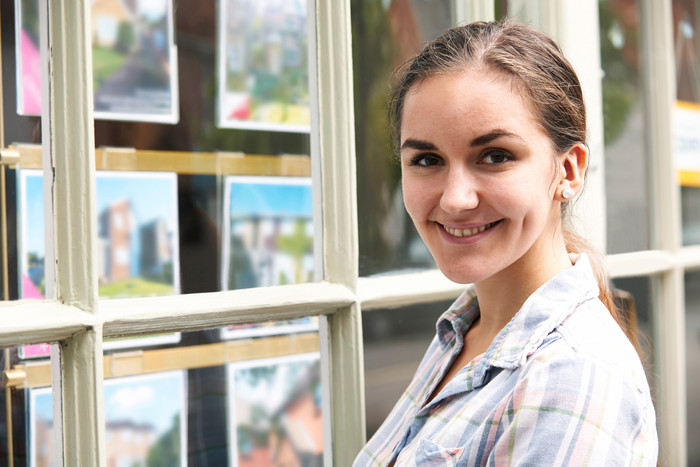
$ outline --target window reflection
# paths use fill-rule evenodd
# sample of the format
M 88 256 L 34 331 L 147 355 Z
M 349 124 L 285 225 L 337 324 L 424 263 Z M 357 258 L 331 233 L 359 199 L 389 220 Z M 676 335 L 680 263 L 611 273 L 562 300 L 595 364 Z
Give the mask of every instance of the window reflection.
M 656 366 L 653 327 L 653 322 L 655 315 L 653 308 L 653 278 L 647 277 L 633 277 L 629 278 L 618 278 L 613 280 L 617 303 L 622 307 L 623 311 L 628 318 L 631 328 L 636 328 L 636 332 L 640 356 L 646 372 L 648 381 L 653 395 L 657 386 L 656 378 L 658 374 Z
M 440 315 L 450 307 L 452 300 L 406 306 L 397 309 L 381 309 L 365 311 L 362 318 L 363 326 L 367 437 L 371 437 L 385 419 L 411 380 L 418 365 L 435 334 L 435 325 Z
M 369 275 L 399 269 L 432 267 L 434 263 L 414 228 L 403 206 L 400 184 L 400 168 L 395 159 L 387 113 L 387 103 L 393 70 L 419 51 L 425 41 L 432 39 L 453 23 L 451 2 L 446 0 L 353 0 L 351 4 L 352 14 L 352 32 L 358 195 L 360 260 L 360 275 Z
M 682 241 L 683 245 L 700 244 L 700 161 L 700 138 L 698 129 L 700 129 L 700 64 L 698 53 L 698 30 L 700 15 L 698 3 L 690 0 L 674 0 L 672 4 L 674 33 L 674 45 L 676 72 L 677 101 L 675 107 L 674 124 L 676 159 L 681 187 L 682 231 Z
M 606 0 L 599 2 L 601 60 L 604 73 L 603 82 L 603 112 L 604 124 L 607 231 L 607 253 L 618 253 L 645 250 L 651 247 L 650 240 L 648 156 L 645 136 L 649 131 L 645 122 L 645 103 L 642 91 L 642 52 L 640 6 L 637 0 Z
M 686 371 L 687 419 L 688 465 L 694 466 L 700 465 L 700 445 L 692 441 L 700 439 L 700 271 L 692 271 L 685 274 L 686 340 Z
M 500 19 L 509 17 L 515 18 L 524 23 L 529 24 L 538 29 L 543 29 L 550 14 L 550 5 L 539 0 L 494 0 L 494 8 L 495 18 Z
M 0 349 L 0 368 L 3 372 L 3 377 L 0 381 L 0 388 L 2 392 L 0 399 L 0 449 L 0 459 L 14 459 L 15 465 L 28 465 L 28 439 L 26 435 L 29 427 L 29 418 L 25 416 L 25 409 L 27 405 L 27 393 L 25 389 L 25 380 L 24 371 L 18 370 L 17 365 L 21 363 L 18 354 L 18 347 Z M 42 456 L 49 457 L 53 456 L 53 452 L 44 451 L 38 453 Z

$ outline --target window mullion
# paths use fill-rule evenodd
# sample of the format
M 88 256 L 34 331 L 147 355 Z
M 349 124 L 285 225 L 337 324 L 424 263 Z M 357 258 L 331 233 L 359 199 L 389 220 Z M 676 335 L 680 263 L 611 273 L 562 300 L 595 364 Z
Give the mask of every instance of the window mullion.
M 42 105 L 42 136 L 47 235 L 47 297 L 55 297 L 61 302 L 93 315 L 97 313 L 97 279 L 95 239 L 96 226 L 95 207 L 95 179 L 91 41 L 90 37 L 90 2 L 86 0 L 77 1 L 41 0 Z M 52 373 L 54 392 L 54 419 L 61 422 L 54 425 L 59 431 L 57 450 L 64 465 L 105 465 L 102 365 L 102 328 L 98 325 L 82 331 L 63 341 L 52 352 Z
M 647 78 L 645 84 L 645 95 L 648 103 L 646 127 L 653 129 L 649 139 L 653 179 L 649 181 L 653 191 L 652 201 L 655 222 L 654 241 L 663 251 L 679 252 L 681 240 L 680 197 L 673 159 L 672 110 L 676 95 L 675 89 L 672 9 L 670 1 L 641 0 L 643 32 L 643 56 L 647 58 L 644 73 Z M 663 462 L 669 465 L 685 465 L 687 456 L 685 354 L 685 338 L 684 275 L 681 267 L 662 275 L 661 295 L 657 301 L 659 312 L 655 319 L 658 380 L 657 412 L 660 440 L 664 455 Z
M 320 159 L 323 238 L 323 261 L 324 279 L 330 283 L 343 285 L 355 294 L 358 275 L 358 251 L 355 154 L 350 7 L 350 0 L 318 0 L 316 4 L 318 111 L 318 131 Z M 324 450 L 326 465 L 350 465 L 365 442 L 364 380 L 360 306 L 356 301 L 331 315 L 327 315 L 320 320 L 324 413 Z
M 673 22 L 670 2 L 659 2 L 651 0 L 641 0 L 643 36 L 645 40 L 643 46 L 645 85 L 644 94 L 649 107 L 645 113 L 647 121 L 645 126 L 653 130 L 649 136 L 649 140 L 653 179 L 649 182 L 654 194 L 651 198 L 655 221 L 654 242 L 662 250 L 675 252 L 680 249 L 681 239 L 680 193 L 674 159 L 672 115 L 676 94 L 675 71 L 675 57 L 673 45 Z

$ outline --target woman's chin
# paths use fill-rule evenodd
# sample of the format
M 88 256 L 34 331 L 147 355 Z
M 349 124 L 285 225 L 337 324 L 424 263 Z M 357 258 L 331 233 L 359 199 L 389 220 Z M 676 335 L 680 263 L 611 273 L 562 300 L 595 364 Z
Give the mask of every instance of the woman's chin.
M 470 268 L 455 268 L 454 264 L 450 264 L 449 266 L 443 268 L 438 265 L 443 275 L 453 282 L 459 284 L 472 284 L 484 279 L 487 275 L 487 273 L 483 271 L 475 271 Z

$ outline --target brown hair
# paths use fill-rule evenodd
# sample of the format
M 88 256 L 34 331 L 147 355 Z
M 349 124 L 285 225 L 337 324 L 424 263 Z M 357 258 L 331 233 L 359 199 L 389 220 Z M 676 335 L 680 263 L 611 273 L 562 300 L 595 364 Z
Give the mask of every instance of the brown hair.
M 554 41 L 544 34 L 518 22 L 506 20 L 499 22 L 477 22 L 447 30 L 398 70 L 399 77 L 390 102 L 390 114 L 394 131 L 394 144 L 397 151 L 400 145 L 400 131 L 404 101 L 411 88 L 433 75 L 457 72 L 467 68 L 479 68 L 499 73 L 509 78 L 526 99 L 536 119 L 550 139 L 554 149 L 559 154 L 568 151 L 574 144 L 581 143 L 586 144 L 586 114 L 581 85 L 573 68 Z M 625 318 L 614 299 L 602 262 L 602 256 L 584 239 L 576 234 L 566 224 L 568 202 L 562 205 L 564 239 L 569 253 L 587 253 L 591 260 L 600 290 L 600 299 L 634 345 L 638 348 L 636 331 Z

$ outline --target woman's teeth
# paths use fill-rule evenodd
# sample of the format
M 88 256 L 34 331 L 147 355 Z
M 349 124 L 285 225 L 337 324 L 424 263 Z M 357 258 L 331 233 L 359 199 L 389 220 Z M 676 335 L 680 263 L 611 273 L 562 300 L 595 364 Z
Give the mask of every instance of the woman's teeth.
M 482 226 L 471 229 L 464 229 L 452 228 L 445 226 L 443 226 L 446 231 L 450 234 L 457 237 L 467 237 L 475 235 L 484 231 L 490 228 L 496 224 L 496 222 L 486 224 Z

